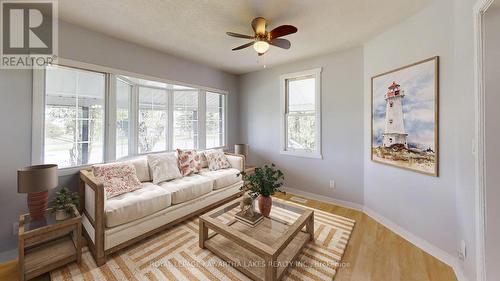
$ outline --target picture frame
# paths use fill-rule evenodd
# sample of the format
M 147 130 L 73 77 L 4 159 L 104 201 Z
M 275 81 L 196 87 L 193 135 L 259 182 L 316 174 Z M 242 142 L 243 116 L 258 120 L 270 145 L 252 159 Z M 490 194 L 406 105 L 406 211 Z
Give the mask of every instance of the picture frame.
M 439 177 L 439 56 L 436 56 L 376 75 L 371 78 L 371 139 L 370 156 L 372 161 L 436 177 Z

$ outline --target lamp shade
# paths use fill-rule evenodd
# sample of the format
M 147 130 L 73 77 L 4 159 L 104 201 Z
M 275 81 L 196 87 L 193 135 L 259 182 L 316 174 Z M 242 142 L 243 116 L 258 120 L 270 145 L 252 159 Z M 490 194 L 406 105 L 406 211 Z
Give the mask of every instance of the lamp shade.
M 236 154 L 240 154 L 245 156 L 245 159 L 248 155 L 249 148 L 248 144 L 235 144 L 235 152 Z
M 53 188 L 57 187 L 58 183 L 58 166 L 54 164 L 49 164 L 45 165 L 39 165 L 31 166 L 18 170 L 18 193 L 30 193 L 46 191 Z

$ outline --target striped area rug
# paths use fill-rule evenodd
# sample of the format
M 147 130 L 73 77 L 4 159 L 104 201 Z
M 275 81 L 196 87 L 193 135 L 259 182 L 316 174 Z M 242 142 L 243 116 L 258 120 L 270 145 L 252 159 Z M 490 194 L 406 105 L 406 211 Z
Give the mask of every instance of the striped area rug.
M 137 244 L 120 251 L 109 257 L 105 265 L 97 267 L 93 258 L 86 247 L 83 252 L 82 261 L 79 265 L 74 263 L 51 272 L 51 280 L 57 281 L 70 280 L 81 280 L 85 281 L 96 280 L 192 280 L 248 280 L 250 279 L 234 268 L 224 262 L 208 250 L 198 248 L 198 219 L 196 218 L 180 224 L 166 231 L 153 236 Z M 309 242 L 302 251 L 295 266 L 291 267 L 285 274 L 283 280 L 333 280 L 355 223 L 353 220 L 291 202 L 286 200 L 288 204 L 300 206 L 314 210 L 315 214 L 315 242 Z M 273 216 L 285 220 L 292 220 L 297 215 L 282 209 L 272 207 Z M 276 201 L 286 202 L 277 198 L 272 199 Z

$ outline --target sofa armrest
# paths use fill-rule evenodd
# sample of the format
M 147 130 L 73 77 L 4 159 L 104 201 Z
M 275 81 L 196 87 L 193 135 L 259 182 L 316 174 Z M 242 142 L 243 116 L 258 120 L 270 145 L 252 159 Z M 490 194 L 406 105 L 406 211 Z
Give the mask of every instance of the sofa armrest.
M 104 212 L 104 203 L 105 199 L 103 183 L 98 180 L 94 176 L 91 171 L 85 170 L 80 170 L 80 211 L 86 215 L 95 228 L 96 221 L 100 214 Z M 85 198 L 88 196 L 93 196 L 93 198 Z
M 105 196 L 103 184 L 102 182 L 95 178 L 91 171 L 87 170 L 80 170 L 80 177 L 79 191 L 80 199 L 80 208 L 82 212 L 87 218 L 94 229 L 95 236 L 94 239 L 95 245 L 91 248 L 94 252 L 97 263 L 102 265 L 104 258 L 104 233 L 105 229 L 104 218 L 104 210 Z M 93 196 L 93 200 L 86 200 L 85 195 Z M 88 205 L 92 203 L 92 206 Z M 94 214 L 90 214 L 91 211 Z M 88 206 L 88 209 L 85 207 Z
M 237 169 L 240 171 L 244 171 L 245 169 L 245 156 L 243 155 L 226 152 L 225 155 L 232 167 Z

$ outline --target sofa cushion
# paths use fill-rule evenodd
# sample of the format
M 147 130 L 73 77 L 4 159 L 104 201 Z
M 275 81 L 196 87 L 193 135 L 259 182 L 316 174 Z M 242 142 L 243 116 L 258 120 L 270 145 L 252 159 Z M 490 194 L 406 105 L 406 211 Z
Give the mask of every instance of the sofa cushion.
M 211 178 L 197 174 L 195 175 L 187 176 L 182 178 L 176 179 L 172 181 L 162 183 L 159 185 L 170 193 L 171 193 L 172 199 L 172 204 L 177 204 L 185 202 L 194 199 L 212 191 L 214 182 Z
M 168 207 L 171 205 L 171 195 L 169 191 L 151 183 L 142 183 L 140 189 L 111 198 L 107 199 L 104 206 L 105 212 L 105 221 L 106 227 L 114 227 L 146 216 Z
M 150 169 L 150 172 L 152 176 L 153 183 L 156 184 L 173 179 L 182 177 L 177 164 L 177 157 L 175 152 L 166 152 L 168 153 L 152 154 L 148 155 L 147 157 Z
M 213 171 L 211 171 L 207 169 L 202 170 L 201 174 L 200 175 L 208 177 L 214 180 L 214 185 L 213 189 L 215 190 L 229 186 L 242 180 L 242 179 L 241 175 L 237 176 L 240 172 L 238 169 L 230 168 L 228 169 L 224 169 Z
M 129 160 L 134 166 L 136 170 L 136 172 L 138 179 L 142 182 L 148 182 L 152 180 L 150 174 L 147 158 L 145 157 L 140 157 L 133 159 Z

